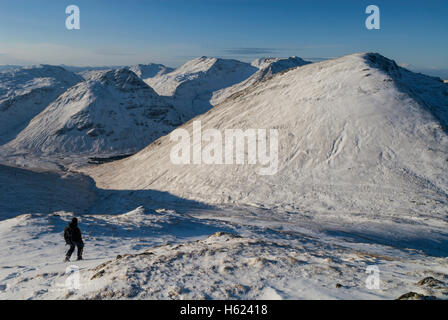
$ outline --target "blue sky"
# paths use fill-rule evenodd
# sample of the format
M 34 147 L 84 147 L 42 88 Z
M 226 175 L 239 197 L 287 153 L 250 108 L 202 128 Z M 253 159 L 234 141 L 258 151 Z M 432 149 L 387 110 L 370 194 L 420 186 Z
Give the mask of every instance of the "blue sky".
M 123 65 L 154 62 L 177 66 L 189 59 L 205 55 L 249 61 L 262 56 L 297 56 L 316 59 L 342 56 L 350 53 L 372 51 L 380 53 L 411 69 L 448 78 L 448 0 L 411 1 L 393 0 L 384 1 L 370 0 L 311 1 L 215 0 L 166 0 L 162 1 L 140 0 L 117 1 L 111 0 L 0 0 L 0 64 L 29 64 L 42 63 L 76 65 Z M 367 30 L 365 26 L 365 8 L 370 4 L 376 4 L 381 9 L 381 30 Z M 81 29 L 69 31 L 65 27 L 65 8 L 71 4 L 79 5 L 81 13 Z

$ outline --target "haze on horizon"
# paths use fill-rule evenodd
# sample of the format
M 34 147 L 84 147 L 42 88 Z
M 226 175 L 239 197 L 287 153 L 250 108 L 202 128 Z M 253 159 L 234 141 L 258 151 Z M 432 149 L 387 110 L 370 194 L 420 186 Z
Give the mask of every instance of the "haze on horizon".
M 43 63 L 83 66 L 127 65 L 154 62 L 176 67 L 195 57 L 206 56 L 237 59 L 243 61 L 250 61 L 262 57 L 283 57 L 295 55 L 308 60 L 316 61 L 358 52 L 379 52 L 412 70 L 448 79 L 448 44 L 446 37 L 448 26 L 445 15 L 448 10 L 448 2 L 441 0 L 426 2 L 410 1 L 342 1 L 338 2 L 312 1 L 217 0 L 213 1 L 194 0 L 146 1 L 88 1 L 84 0 L 68 1 L 38 1 L 24 0 L 11 2 L 0 0 L 0 64 L 26 65 Z M 370 4 L 376 4 L 381 10 L 381 30 L 366 30 L 364 23 L 366 18 L 365 9 Z M 81 29 L 69 31 L 65 27 L 65 8 L 72 4 L 79 6 L 81 13 Z

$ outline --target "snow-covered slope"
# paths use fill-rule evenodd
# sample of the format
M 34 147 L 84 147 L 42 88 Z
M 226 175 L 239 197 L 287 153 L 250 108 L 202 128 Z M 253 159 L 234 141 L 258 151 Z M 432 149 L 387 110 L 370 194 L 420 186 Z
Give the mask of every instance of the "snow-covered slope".
M 213 97 L 210 101 L 212 105 L 216 105 L 222 102 L 231 95 L 241 91 L 247 88 L 256 83 L 258 83 L 268 78 L 277 73 L 296 67 L 305 65 L 311 63 L 302 59 L 298 57 L 294 56 L 295 57 L 283 58 L 261 58 L 254 61 L 252 63 L 253 66 L 260 69 L 254 74 L 247 79 L 230 87 L 224 88 L 213 93 Z
M 370 221 L 370 225 L 420 222 L 422 228 L 446 225 L 446 211 L 448 200 L 448 106 L 448 88 L 439 80 L 398 67 L 396 63 L 378 54 L 368 53 L 351 55 L 336 59 L 308 65 L 275 75 L 268 80 L 248 88 L 194 120 L 201 120 L 203 130 L 210 128 L 218 129 L 224 135 L 224 129 L 278 129 L 278 172 L 270 176 L 259 176 L 260 165 L 241 165 L 175 165 L 170 160 L 170 151 L 179 142 L 170 142 L 169 136 L 165 136 L 132 157 L 118 162 L 87 170 L 101 187 L 116 189 L 153 189 L 169 192 L 179 197 L 217 204 L 246 204 L 295 212 L 310 212 L 306 219 L 313 219 L 320 213 L 320 218 L 336 221 L 361 228 L 360 221 Z M 181 126 L 192 133 L 192 122 Z
M 210 102 L 213 92 L 240 82 L 246 79 L 258 70 L 249 64 L 235 60 L 203 57 L 189 61 L 172 72 L 145 80 L 158 94 L 165 96 L 172 96 L 175 105 L 177 109 L 184 113 L 187 119 L 207 111 L 212 107 Z
M 195 120 L 201 120 L 203 129 L 216 128 L 224 135 L 224 129 L 277 129 L 279 134 L 278 172 L 271 176 L 259 176 L 260 165 L 175 165 L 170 162 L 170 154 L 176 142 L 170 142 L 168 136 L 159 139 L 133 157 L 105 165 L 85 168 L 95 178 L 96 186 L 88 177 L 71 172 L 43 172 L 0 166 L 0 299 L 379 299 L 393 299 L 412 291 L 411 297 L 447 299 L 448 291 L 447 130 L 448 87 L 437 79 L 410 72 L 378 54 L 357 54 L 277 73 L 238 92 Z M 48 130 L 49 141 L 35 146 L 63 146 L 70 153 L 69 145 L 88 147 L 83 137 L 95 138 L 97 147 L 111 145 L 109 140 L 100 138 L 103 124 L 121 127 L 141 118 L 141 114 L 125 107 L 161 99 L 134 74 L 126 69 L 99 73 L 73 87 L 33 121 L 37 121 L 20 141 L 33 147 L 33 141 L 45 141 L 45 136 L 37 127 L 74 128 L 60 131 L 61 139 Z M 65 253 L 62 229 L 74 215 L 78 216 L 85 243 L 84 261 L 62 263 Z M 370 267 L 379 268 L 379 288 L 367 288 Z M 79 289 L 69 288 L 70 267 L 79 267 Z M 126 134 L 115 138 L 126 142 L 133 140 Z M 190 121 L 182 126 L 191 133 Z M 92 122 L 94 126 L 84 129 L 83 124 Z M 110 110 L 117 112 L 117 117 L 108 116 Z
M 99 71 L 91 75 L 89 79 L 74 86 L 68 90 L 31 121 L 27 127 L 12 141 L 3 148 L 10 150 L 24 150 L 36 153 L 55 154 L 113 155 L 136 152 L 159 137 L 167 133 L 180 124 L 179 116 L 170 104 L 160 97 L 147 85 L 132 72 L 126 69 Z
M 25 214 L 0 222 L 0 299 L 227 299 L 395 299 L 403 294 L 411 291 L 427 297 L 446 298 L 448 278 L 447 259 L 442 257 L 429 257 L 414 251 L 399 250 L 381 245 L 346 242 L 320 235 L 316 237 L 263 227 L 251 228 L 239 223 L 229 224 L 210 219 L 201 220 L 172 210 L 158 209 L 152 210 L 139 207 L 134 210 L 118 215 L 90 214 L 79 217 L 85 243 L 84 260 L 66 264 L 61 261 L 68 247 L 64 247 L 63 230 L 73 216 L 70 212 L 59 211 L 49 214 Z M 368 274 L 365 270 L 373 265 L 380 267 L 380 289 L 370 289 L 365 286 Z M 73 266 L 79 268 L 79 288 L 70 288 L 70 278 Z M 430 276 L 434 278 L 432 282 L 423 280 Z
M 423 285 L 419 286 L 416 282 L 421 279 L 423 266 L 418 266 L 417 263 L 387 256 L 375 256 L 363 251 L 359 251 L 324 243 L 317 245 L 318 241 L 305 239 L 287 242 L 248 237 L 244 237 L 222 232 L 218 232 L 200 240 L 150 247 L 138 253 L 122 254 L 113 259 L 81 273 L 83 287 L 72 295 L 70 299 L 174 299 L 178 300 L 191 299 L 266 299 L 270 300 L 293 299 L 362 299 L 397 298 L 405 292 L 413 290 L 443 297 L 445 282 L 439 281 L 440 290 Z M 378 261 L 382 261 L 382 290 L 368 290 L 365 286 L 365 265 Z M 406 276 L 397 277 L 400 267 L 408 270 Z M 436 263 L 428 261 L 425 268 L 434 268 Z M 335 255 L 331 257 L 322 255 L 322 249 Z M 19 285 L 32 287 L 28 283 Z M 31 282 L 38 283 L 33 277 Z M 434 259 L 442 263 L 443 259 Z M 52 284 L 47 279 L 47 286 Z M 67 293 L 62 291 L 59 296 Z
M 77 214 L 84 213 L 86 209 L 93 204 L 96 198 L 91 179 L 84 176 L 68 172 L 49 171 L 39 170 L 30 170 L 0 165 L 0 221 L 15 217 L 21 214 L 38 213 L 43 213 L 47 214 L 55 211 L 64 210 L 68 210 Z
M 61 94 L 70 87 L 81 81 L 81 77 L 60 67 L 47 65 L 39 65 L 37 66 L 19 68 L 0 72 L 0 144 L 4 144 L 18 134 L 27 124 L 31 119 L 44 109 Z
M 158 77 L 171 72 L 175 70 L 174 69 L 169 67 L 167 67 L 161 64 L 149 63 L 151 64 L 141 64 L 130 66 L 129 69 L 130 70 L 139 76 L 142 80 L 146 82 L 146 80 L 151 78 Z

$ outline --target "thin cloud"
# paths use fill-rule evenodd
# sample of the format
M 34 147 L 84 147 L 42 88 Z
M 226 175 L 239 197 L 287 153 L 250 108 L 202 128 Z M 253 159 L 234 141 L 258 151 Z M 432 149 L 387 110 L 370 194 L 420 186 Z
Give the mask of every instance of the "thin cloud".
M 97 54 L 105 56 L 134 56 L 137 54 L 128 52 L 123 52 L 112 50 L 95 50 L 94 53 Z
M 331 59 L 333 59 L 336 57 L 304 57 L 303 59 L 314 62 L 318 62 Z
M 280 50 L 273 48 L 231 48 L 229 49 L 225 49 L 224 48 L 223 53 L 227 54 L 236 55 L 250 55 L 271 54 L 276 53 Z
M 24 59 L 17 57 L 14 55 L 3 52 L 1 52 L 0 55 L 0 65 L 11 65 L 15 66 L 20 65 L 29 65 L 36 64 L 36 61 L 29 59 Z

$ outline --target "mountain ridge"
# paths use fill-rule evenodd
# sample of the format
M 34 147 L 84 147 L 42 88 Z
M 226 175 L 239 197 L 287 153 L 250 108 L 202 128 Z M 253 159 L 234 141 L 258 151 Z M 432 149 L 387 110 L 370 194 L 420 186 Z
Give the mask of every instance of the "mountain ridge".
M 163 96 L 171 97 L 174 105 L 180 111 L 185 115 L 185 121 L 212 108 L 210 102 L 213 92 L 242 81 L 246 79 L 258 70 L 250 64 L 231 59 L 209 58 L 204 56 L 189 61 L 180 67 L 171 72 L 158 77 L 154 77 L 146 81 L 157 93 Z
M 9 141 L 22 130 L 31 119 L 39 113 L 67 89 L 83 80 L 81 77 L 61 67 L 48 65 L 37 65 L 34 66 L 12 69 L 0 72 L 0 145 Z
M 265 80 L 277 73 L 283 72 L 289 69 L 306 65 L 311 63 L 310 61 L 306 61 L 296 56 L 286 58 L 263 58 L 257 59 L 250 64 L 260 69 L 245 80 L 230 87 L 224 88 L 213 93 L 213 95 L 210 101 L 212 105 L 216 105 L 222 102 L 229 97 L 255 84 Z
M 13 140 L 4 146 L 5 150 L 27 150 L 34 153 L 55 154 L 62 154 L 117 155 L 135 152 L 160 136 L 169 132 L 179 124 L 180 118 L 172 106 L 159 96 L 133 72 L 125 68 L 115 70 L 99 71 L 92 73 L 88 80 L 81 82 L 69 89 L 30 122 L 28 126 Z
M 257 84 L 194 119 L 202 121 L 203 129 L 210 128 L 221 130 L 228 128 L 275 128 L 279 130 L 279 170 L 277 175 L 261 177 L 255 173 L 257 166 L 243 165 L 176 166 L 170 163 L 169 153 L 174 145 L 166 135 L 130 158 L 95 168 L 86 169 L 103 188 L 156 189 L 172 193 L 176 196 L 212 204 L 248 204 L 269 208 L 278 207 L 319 212 L 332 212 L 336 218 L 342 210 L 353 213 L 361 211 L 385 217 L 393 212 L 406 210 L 420 216 L 419 209 L 408 199 L 423 197 L 434 205 L 434 213 L 444 208 L 436 203 L 448 202 L 448 178 L 442 173 L 448 170 L 444 155 L 448 152 L 448 137 L 443 127 L 448 103 L 447 88 L 435 78 L 414 73 L 397 66 L 394 62 L 377 54 L 363 53 L 307 65 L 275 75 L 268 80 Z M 400 91 L 399 81 L 410 82 L 408 91 Z M 180 127 L 191 131 L 191 121 Z

